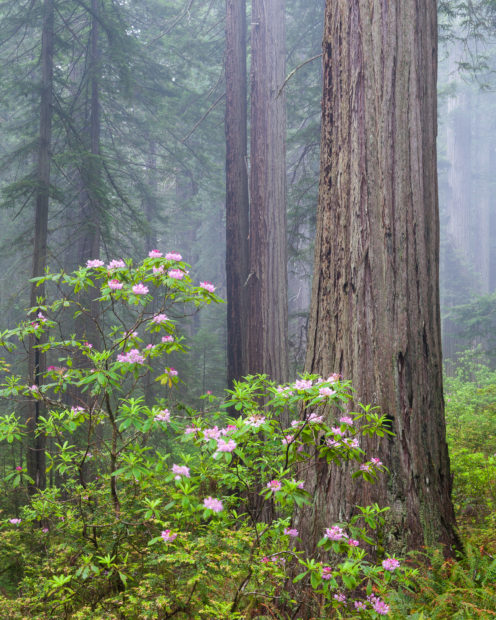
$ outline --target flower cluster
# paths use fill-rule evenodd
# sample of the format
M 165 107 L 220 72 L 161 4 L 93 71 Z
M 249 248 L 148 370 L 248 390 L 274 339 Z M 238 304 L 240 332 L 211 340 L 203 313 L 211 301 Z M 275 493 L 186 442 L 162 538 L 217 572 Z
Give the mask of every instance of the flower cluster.
M 183 476 L 189 478 L 190 478 L 190 468 L 186 466 L 182 466 L 175 464 L 174 463 L 172 467 L 172 471 L 175 475 L 175 480 L 180 480 L 182 475 Z
M 117 355 L 117 361 L 122 362 L 144 364 L 145 359 L 138 349 L 132 349 L 127 352 L 123 353 Z
M 222 511 L 223 509 L 223 505 L 221 500 L 208 496 L 210 497 L 205 498 L 203 502 L 203 506 L 207 509 L 212 510 L 212 511 L 217 513 Z
M 170 411 L 167 409 L 165 409 L 160 411 L 156 416 L 155 414 L 154 420 L 158 422 L 164 422 L 168 423 L 170 420 Z

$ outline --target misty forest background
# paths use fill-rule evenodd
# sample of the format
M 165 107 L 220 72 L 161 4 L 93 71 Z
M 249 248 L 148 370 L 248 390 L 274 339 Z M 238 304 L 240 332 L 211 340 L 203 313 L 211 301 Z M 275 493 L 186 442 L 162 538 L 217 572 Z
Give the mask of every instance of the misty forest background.
M 52 271 L 71 271 L 91 259 L 144 259 L 152 249 L 181 252 L 195 280 L 211 280 L 220 298 L 227 299 L 226 258 L 225 0 L 73 0 L 54 3 L 52 115 L 46 263 Z M 439 0 L 438 133 L 438 180 L 441 230 L 440 281 L 446 411 L 457 520 L 466 537 L 496 553 L 493 527 L 495 523 L 496 437 L 496 9 L 493 1 Z M 40 114 L 44 98 L 42 54 L 43 2 L 28 0 L 0 1 L 0 311 L 2 331 L 26 319 L 26 308 L 34 304 L 29 279 L 34 276 L 44 233 L 35 220 L 40 192 Z M 295 380 L 304 368 L 312 279 L 314 243 L 319 182 L 324 0 L 287 0 L 285 9 L 286 45 L 286 123 L 287 241 L 289 380 Z M 171 363 L 182 378 L 169 399 L 202 410 L 207 390 L 220 397 L 228 385 L 228 364 L 226 304 L 215 304 L 186 316 L 177 327 L 189 349 L 188 355 L 171 354 Z M 153 380 L 144 388 L 149 401 L 162 395 L 163 387 Z M 3 451 L 0 464 L 6 472 L 12 465 L 10 451 Z M 29 370 L 7 353 L 5 357 L 22 374 Z

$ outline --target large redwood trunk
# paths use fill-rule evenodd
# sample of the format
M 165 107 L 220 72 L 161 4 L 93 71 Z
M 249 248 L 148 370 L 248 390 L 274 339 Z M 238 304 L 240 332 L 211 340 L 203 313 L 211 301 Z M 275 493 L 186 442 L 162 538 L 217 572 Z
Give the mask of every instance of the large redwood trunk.
M 225 56 L 226 90 L 226 110 L 225 121 L 226 143 L 226 268 L 227 290 L 227 372 L 228 386 L 231 387 L 233 380 L 240 379 L 248 373 L 246 356 L 247 298 L 245 283 L 248 275 L 249 202 L 248 193 L 247 132 L 247 79 L 246 56 L 246 4 L 244 0 L 226 0 L 226 52 Z
M 349 518 L 355 506 L 374 502 L 391 507 L 384 545 L 389 552 L 442 541 L 449 551 L 457 544 L 445 430 L 442 375 L 438 269 L 439 235 L 436 163 L 436 94 L 437 32 L 435 0 L 385 2 L 378 0 L 327 0 L 323 49 L 324 76 L 321 172 L 313 288 L 306 369 L 326 376 L 335 371 L 352 380 L 357 401 L 378 405 L 388 417 L 395 437 L 361 441 L 367 458 L 379 456 L 391 472 L 374 485 L 352 481 L 350 467 L 343 470 L 317 462 L 305 486 L 316 500 L 311 514 L 303 513 L 300 524 L 310 550 L 333 522 Z
M 45 0 L 43 10 L 42 48 L 41 53 L 41 73 L 40 126 L 37 171 L 37 187 L 35 211 L 34 243 L 32 277 L 38 277 L 44 274 L 47 260 L 48 218 L 51 158 L 52 112 L 53 86 L 54 6 L 53 0 Z M 28 473 L 35 483 L 30 486 L 30 491 L 45 488 L 46 482 L 45 449 L 45 439 L 43 435 L 35 436 L 39 418 L 42 413 L 42 401 L 34 400 L 29 403 L 27 424 L 29 439 L 27 462 Z M 29 338 L 28 369 L 31 385 L 41 386 L 42 376 L 46 366 L 45 356 L 38 347 L 43 341 L 42 337 L 38 338 L 33 335 Z M 37 298 L 45 296 L 45 287 L 32 284 L 31 288 L 30 301 L 31 306 L 37 305 Z
M 284 93 L 281 89 L 285 78 L 285 45 L 284 0 L 252 0 L 251 40 L 252 44 L 251 82 L 250 233 L 250 260 L 247 287 L 249 298 L 249 313 L 247 319 L 248 341 L 248 368 L 251 373 L 266 373 L 274 380 L 285 381 L 288 376 L 287 313 L 286 189 L 285 150 L 285 106 Z

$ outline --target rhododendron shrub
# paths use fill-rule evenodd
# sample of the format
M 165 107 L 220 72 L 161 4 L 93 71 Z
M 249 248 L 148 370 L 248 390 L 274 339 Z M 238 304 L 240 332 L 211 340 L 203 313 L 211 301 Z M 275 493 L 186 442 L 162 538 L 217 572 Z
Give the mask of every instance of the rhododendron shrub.
M 40 300 L 23 324 L 2 334 L 2 345 L 11 351 L 34 332 L 50 363 L 35 385 L 6 371 L 0 394 L 9 401 L 9 413 L 0 417 L 0 440 L 13 444 L 15 455 L 26 438 L 20 410 L 24 401 L 34 398 L 42 407 L 36 431 L 46 436 L 49 487 L 27 494 L 27 470 L 14 461 L 3 482 L 4 491 L 16 487 L 18 498 L 15 511 L 0 516 L 0 570 L 16 567 L 17 592 L 0 600 L 9 617 L 92 618 L 256 618 L 277 607 L 281 617 L 290 617 L 302 603 L 314 605 L 326 615 L 376 617 L 390 613 L 385 597 L 392 581 L 405 582 L 407 573 L 399 559 L 387 557 L 375 564 L 367 561 L 365 547 L 371 544 L 385 508 L 363 507 L 350 523 L 330 523 L 322 535 L 323 560 L 305 557 L 294 522 L 294 510 L 312 500 L 298 474 L 309 460 L 356 463 L 354 475 L 370 481 L 386 473 L 378 455 L 365 455 L 359 446 L 362 434 L 385 433 L 382 416 L 368 406 L 350 414 L 351 385 L 339 377 L 306 376 L 279 387 L 262 375 L 237 382 L 223 401 L 208 392 L 201 415 L 170 396 L 181 376 L 167 361 L 168 354 L 183 351 L 183 339 L 175 329 L 188 304 L 195 307 L 218 301 L 211 283 L 194 282 L 180 254 L 152 250 L 140 265 L 114 258 L 108 265 L 96 259 L 72 274 L 59 273 L 37 278 L 61 293 L 55 300 Z M 64 332 L 65 313 L 76 319 L 87 312 L 76 296 L 81 290 L 98 302 L 98 341 L 93 343 Z M 152 372 L 162 391 L 156 403 L 145 402 L 142 386 Z M 299 584 L 301 595 L 288 594 L 292 580 Z

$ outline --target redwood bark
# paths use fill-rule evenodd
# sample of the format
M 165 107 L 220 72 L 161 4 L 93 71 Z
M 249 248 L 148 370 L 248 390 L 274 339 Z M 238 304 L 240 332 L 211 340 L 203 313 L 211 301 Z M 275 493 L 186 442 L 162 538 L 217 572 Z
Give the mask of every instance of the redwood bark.
M 436 110 L 437 32 L 435 0 L 387 2 L 380 0 L 327 0 L 323 48 L 324 78 L 320 186 L 313 286 L 306 370 L 327 376 L 334 371 L 353 381 L 357 401 L 378 405 L 389 418 L 395 437 L 361 440 L 367 458 L 378 456 L 391 471 L 374 485 L 350 480 L 350 468 L 337 468 L 317 461 L 305 486 L 314 498 L 313 511 L 299 516 L 308 547 L 312 549 L 332 522 L 348 519 L 356 506 L 374 502 L 391 507 L 384 546 L 391 551 L 442 542 L 449 552 L 458 544 L 450 492 L 451 484 L 444 418 L 439 300 L 439 230 L 436 165 Z
M 38 277 L 44 274 L 47 258 L 48 220 L 51 155 L 53 76 L 54 30 L 54 7 L 53 0 L 44 0 L 43 15 L 41 60 L 41 72 L 40 127 L 37 172 L 37 182 L 32 277 Z M 35 436 L 39 418 L 42 413 L 42 403 L 39 399 L 29 403 L 28 412 L 27 427 L 29 435 L 29 444 L 27 458 L 28 473 L 34 482 L 29 491 L 46 488 L 45 439 L 43 435 Z M 40 386 L 46 365 L 45 356 L 38 347 L 43 341 L 43 337 L 38 338 L 33 335 L 29 337 L 28 368 L 31 385 Z M 31 284 L 30 305 L 37 306 L 37 298 L 45 296 L 45 287 Z
M 265 373 L 278 382 L 288 379 L 287 310 L 286 190 L 285 149 L 285 104 L 284 93 L 281 89 L 285 78 L 285 45 L 284 0 L 252 0 L 251 40 L 252 52 L 251 77 L 251 109 L 250 232 L 250 261 L 247 285 L 249 297 L 247 325 L 248 329 L 248 368 L 251 373 Z
M 226 52 L 225 56 L 226 94 L 225 130 L 226 136 L 226 269 L 227 291 L 227 384 L 231 388 L 233 380 L 239 380 L 248 373 L 246 356 L 247 298 L 245 285 L 248 274 L 249 201 L 248 192 L 247 147 L 247 79 L 246 56 L 246 4 L 244 0 L 226 0 Z

